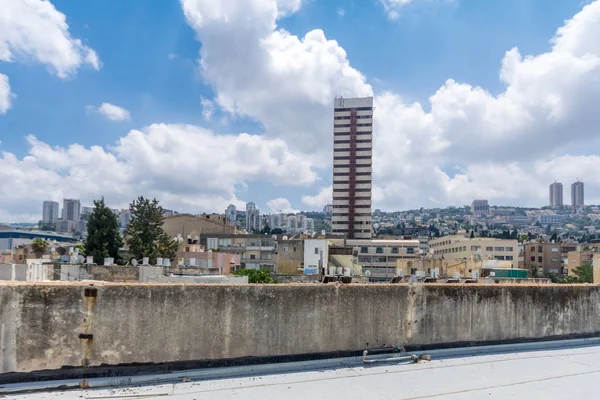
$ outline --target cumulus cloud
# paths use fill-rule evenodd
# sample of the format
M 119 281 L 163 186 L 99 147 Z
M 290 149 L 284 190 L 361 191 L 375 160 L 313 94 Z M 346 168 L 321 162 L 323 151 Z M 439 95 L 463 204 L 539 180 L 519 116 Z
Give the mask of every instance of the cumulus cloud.
M 0 73 L 0 114 L 4 114 L 11 108 L 12 102 L 12 97 L 14 97 L 14 94 L 12 94 L 9 82 L 9 78 L 5 75 Z
M 98 56 L 94 50 L 87 46 L 79 39 L 71 37 L 65 15 L 57 10 L 48 0 L 0 0 L 0 44 L 0 61 L 10 62 L 34 60 L 45 65 L 60 78 L 66 78 L 74 74 L 82 64 L 88 64 L 96 70 L 100 69 L 101 64 Z
M 598 143 L 600 118 L 594 107 L 600 100 L 600 48 L 596 39 L 600 33 L 600 2 L 596 1 L 585 8 L 556 32 L 550 51 L 534 56 L 522 56 L 517 48 L 506 51 L 499 77 L 506 86 L 504 91 L 495 96 L 482 88 L 449 80 L 429 99 L 430 112 L 426 112 L 420 103 L 406 104 L 398 94 L 385 93 L 376 97 L 376 108 L 374 151 L 374 181 L 380 188 L 375 199 L 376 204 L 385 208 L 400 208 L 420 204 L 466 204 L 474 197 L 486 197 L 500 203 L 539 205 L 547 201 L 547 184 L 561 178 L 566 184 L 584 176 L 587 183 L 596 183 L 596 178 L 588 167 L 590 160 L 589 156 L 578 156 L 592 143 Z M 576 154 L 564 154 L 566 147 Z
M 293 209 L 289 200 L 285 198 L 278 198 L 272 199 L 267 202 L 267 207 L 270 209 L 271 213 L 297 213 L 301 211 L 297 209 Z
M 130 120 L 130 112 L 124 108 L 108 103 L 102 103 L 99 107 L 91 106 L 87 106 L 87 110 L 92 112 L 96 112 L 100 114 L 106 118 L 112 121 L 121 121 Z
M 302 198 L 302 202 L 306 205 L 314 209 L 321 208 L 328 204 L 332 204 L 332 191 L 333 189 L 331 185 L 320 190 L 317 194 L 313 196 L 309 195 L 304 195 Z
M 210 131 L 195 126 L 156 124 L 141 130 L 132 130 L 112 147 L 107 149 L 98 146 L 86 147 L 76 144 L 66 147 L 53 147 L 31 136 L 27 137 L 30 153 L 21 159 L 12 153 L 4 152 L 0 158 L 0 180 L 12 183 L 0 189 L 1 206 L 0 215 L 18 214 L 25 210 L 39 210 L 41 199 L 66 197 L 81 198 L 85 204 L 103 195 L 111 205 L 125 206 L 137 195 L 156 196 L 166 207 L 193 212 L 222 210 L 230 203 L 239 204 L 235 192 L 235 185 L 247 185 L 262 178 L 279 185 L 310 185 L 318 178 L 309 163 L 291 152 L 282 140 L 246 134 L 234 135 L 217 135 Z M 30 219 L 35 220 L 40 215 L 32 214 Z
M 262 123 L 268 136 L 284 138 L 292 148 L 303 152 L 324 166 L 329 162 L 330 140 L 323 141 L 324 136 L 329 139 L 331 128 L 331 108 L 335 96 L 353 96 L 372 95 L 372 90 L 363 74 L 351 67 L 344 50 L 336 41 L 327 39 L 321 29 L 312 30 L 301 38 L 277 27 L 278 18 L 295 12 L 301 5 L 300 0 L 255 0 L 251 1 L 225 0 L 216 3 L 211 0 L 181 0 L 183 11 L 189 24 L 195 31 L 202 44 L 200 52 L 200 69 L 205 80 L 215 88 L 217 104 L 225 111 L 237 115 L 250 117 Z

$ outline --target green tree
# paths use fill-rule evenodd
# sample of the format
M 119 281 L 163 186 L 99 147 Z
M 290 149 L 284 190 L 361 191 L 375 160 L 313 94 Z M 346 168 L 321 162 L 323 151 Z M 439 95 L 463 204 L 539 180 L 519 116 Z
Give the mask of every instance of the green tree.
M 75 249 L 77 249 L 79 254 L 83 256 L 86 256 L 86 246 L 84 242 L 77 242 L 74 246 Z
M 588 263 L 583 263 L 582 265 L 577 267 L 573 269 L 573 272 L 576 277 L 576 283 L 593 283 L 593 266 Z
M 85 244 L 85 254 L 92 257 L 96 264 L 102 265 L 105 258 L 113 258 L 118 261 L 119 253 L 119 249 L 122 247 L 123 243 L 119 230 L 119 223 L 115 214 L 105 203 L 103 197 L 99 200 L 94 200 L 94 209 L 90 215 L 87 224 L 87 236 Z
M 528 240 L 529 238 L 528 234 L 521 234 L 518 239 L 519 242 L 522 243 Z
M 127 227 L 125 234 L 129 252 L 134 258 L 139 259 L 145 257 L 149 257 L 151 265 L 155 263 L 157 258 L 167 258 L 174 261 L 178 247 L 178 242 L 173 238 L 169 237 L 163 228 L 163 224 L 164 218 L 163 214 L 164 210 L 156 199 L 151 200 L 140 196 L 130 204 L 131 219 Z
M 31 245 L 32 249 L 36 255 L 37 258 L 41 258 L 41 257 L 44 253 L 48 247 L 49 245 L 47 241 L 41 238 L 34 238 Z
M 538 265 L 536 263 L 532 263 L 531 266 L 531 277 L 536 278 L 538 277 L 538 273 L 539 269 Z
M 470 236 L 471 239 L 475 238 L 474 231 L 471 231 Z
M 269 234 L 271 233 L 271 229 L 269 225 L 267 224 L 266 224 L 261 231 L 261 234 Z
M 250 269 L 241 269 L 233 272 L 233 274 L 237 276 L 248 276 L 248 283 L 276 283 L 276 281 L 271 277 L 270 272 L 266 270 Z

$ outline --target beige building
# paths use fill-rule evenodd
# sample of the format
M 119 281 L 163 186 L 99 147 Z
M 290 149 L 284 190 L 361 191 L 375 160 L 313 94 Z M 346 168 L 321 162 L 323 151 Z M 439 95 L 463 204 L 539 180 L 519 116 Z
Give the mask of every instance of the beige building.
M 568 257 L 569 252 L 576 252 L 582 246 L 575 243 L 530 243 L 524 245 L 524 265 L 525 269 L 531 270 L 534 264 L 538 267 L 538 275 L 546 276 L 550 273 L 562 274 L 567 275 L 569 267 Z
M 429 243 L 430 254 L 437 258 L 441 258 L 451 260 L 473 258 L 473 259 L 506 261 L 510 262 L 512 268 L 518 268 L 519 250 L 518 241 L 510 239 L 480 238 L 469 238 L 468 234 L 462 233 L 455 235 L 451 235 L 433 239 Z
M 170 217 L 166 217 L 163 224 L 163 228 L 168 235 L 176 238 L 179 234 L 184 240 L 189 236 L 195 237 L 199 235 L 211 233 L 218 234 L 231 234 L 235 233 L 235 227 L 228 223 L 227 219 L 223 216 L 216 214 L 204 214 L 200 215 L 182 214 L 178 214 Z
M 277 251 L 275 257 L 275 265 L 274 269 L 277 274 L 303 274 L 304 254 L 304 239 L 288 239 L 290 240 L 277 239 Z
M 352 248 L 352 254 L 354 261 L 362 267 L 362 274 L 367 277 L 372 281 L 382 281 L 391 280 L 396 274 L 397 260 L 416 260 L 419 256 L 419 240 L 383 240 L 357 239 L 341 241 L 339 239 L 329 240 L 334 245 Z
M 593 264 L 593 259 L 595 254 L 599 254 L 596 248 L 591 248 L 587 246 L 578 246 L 577 245 L 578 249 L 574 251 L 569 251 L 567 257 L 567 265 L 563 266 L 567 268 L 567 274 L 570 276 L 574 275 L 573 271 L 575 268 L 587 263 L 588 264 Z

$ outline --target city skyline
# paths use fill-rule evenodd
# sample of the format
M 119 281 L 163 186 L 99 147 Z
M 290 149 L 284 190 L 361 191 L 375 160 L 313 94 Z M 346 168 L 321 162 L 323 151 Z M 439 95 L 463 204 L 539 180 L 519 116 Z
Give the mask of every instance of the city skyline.
M 6 35 L 0 44 L 8 51 L 0 61 L 0 141 L 0 179 L 18 184 L 5 186 L 0 195 L 0 220 L 34 221 L 39 211 L 38 192 L 51 201 L 73 196 L 88 204 L 102 193 L 107 201 L 122 209 L 136 195 L 161 198 L 165 207 L 186 212 L 221 212 L 230 203 L 239 208 L 252 199 L 264 211 L 272 201 L 289 206 L 279 208 L 319 210 L 331 202 L 332 169 L 331 156 L 332 98 L 373 96 L 377 117 L 374 145 L 372 207 L 387 210 L 465 205 L 482 196 L 495 204 L 537 206 L 547 203 L 547 185 L 555 179 L 566 183 L 577 175 L 586 182 L 586 203 L 600 203 L 600 179 L 594 172 L 600 158 L 588 150 L 596 148 L 598 117 L 585 104 L 595 104 L 600 95 L 595 85 L 599 71 L 592 66 L 600 54 L 594 43 L 594 24 L 600 14 L 600 1 L 582 3 L 508 0 L 501 5 L 490 3 L 476 7 L 470 2 L 414 2 L 392 14 L 378 2 L 349 4 L 319 1 L 286 3 L 273 0 L 257 0 L 256 8 L 230 1 L 223 3 L 222 18 L 216 18 L 209 0 L 187 1 L 155 5 L 134 0 L 114 9 L 94 0 L 87 8 L 71 2 L 46 2 L 50 27 L 64 46 L 41 40 L 30 27 L 45 19 L 33 2 L 9 2 L 15 10 L 10 32 L 22 32 L 25 41 Z M 463 26 L 480 27 L 481 35 L 469 35 Z M 131 23 L 139 27 L 127 42 L 117 39 L 131 33 Z M 348 28 L 360 22 L 358 30 Z

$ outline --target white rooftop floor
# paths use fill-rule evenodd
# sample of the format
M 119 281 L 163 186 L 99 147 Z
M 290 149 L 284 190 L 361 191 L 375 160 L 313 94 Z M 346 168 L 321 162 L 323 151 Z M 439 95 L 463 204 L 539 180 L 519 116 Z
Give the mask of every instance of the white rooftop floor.
M 596 400 L 600 398 L 600 345 L 586 347 L 514 353 L 481 355 L 469 357 L 439 359 L 423 364 L 392 364 L 378 363 L 334 370 L 283 373 L 274 375 L 161 384 L 129 388 L 61 391 L 8 396 L 12 399 L 59 399 L 63 400 L 104 399 L 255 399 L 259 400 L 278 399 L 292 400 L 297 399 L 432 399 L 542 399 L 546 400 L 585 399 Z

